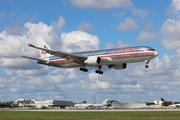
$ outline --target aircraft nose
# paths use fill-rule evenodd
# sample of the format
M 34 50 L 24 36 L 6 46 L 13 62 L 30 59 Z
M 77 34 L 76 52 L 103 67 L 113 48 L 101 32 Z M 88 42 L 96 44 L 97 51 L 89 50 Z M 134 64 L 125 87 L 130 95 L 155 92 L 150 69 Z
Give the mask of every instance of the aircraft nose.
M 155 56 L 158 56 L 159 53 L 156 51 L 154 53 Z

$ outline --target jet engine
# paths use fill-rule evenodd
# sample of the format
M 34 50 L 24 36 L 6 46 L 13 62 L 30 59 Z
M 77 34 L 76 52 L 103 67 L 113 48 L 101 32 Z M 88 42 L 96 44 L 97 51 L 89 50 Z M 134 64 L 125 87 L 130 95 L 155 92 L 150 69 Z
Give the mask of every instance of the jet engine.
M 115 70 L 126 69 L 127 65 L 126 63 L 122 63 L 124 64 L 119 64 L 111 65 L 107 66 L 110 68 L 114 68 Z
M 101 60 L 101 58 L 96 56 L 90 56 L 92 57 L 88 57 L 84 62 L 85 64 L 90 65 L 95 65 L 100 64 Z

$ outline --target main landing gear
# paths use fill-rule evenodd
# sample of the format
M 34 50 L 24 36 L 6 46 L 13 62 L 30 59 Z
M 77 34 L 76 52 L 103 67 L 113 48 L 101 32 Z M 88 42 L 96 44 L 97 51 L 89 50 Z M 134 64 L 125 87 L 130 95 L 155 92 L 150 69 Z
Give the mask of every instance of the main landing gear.
M 84 68 L 80 68 L 80 71 L 87 72 L 88 72 L 88 69 Z
M 103 71 L 101 71 L 101 67 L 103 66 L 98 66 L 98 69 L 100 70 L 96 70 L 95 73 L 102 74 L 103 74 Z
M 150 60 L 146 60 L 145 63 L 146 63 L 145 68 L 148 68 L 149 67 L 148 63 L 149 65 Z
M 98 70 L 94 71 L 96 72 L 94 73 L 103 74 L 103 71 L 101 71 L 101 67 L 103 66 L 98 66 Z M 85 72 L 88 72 L 88 69 L 84 68 L 86 67 L 82 67 L 78 70 Z

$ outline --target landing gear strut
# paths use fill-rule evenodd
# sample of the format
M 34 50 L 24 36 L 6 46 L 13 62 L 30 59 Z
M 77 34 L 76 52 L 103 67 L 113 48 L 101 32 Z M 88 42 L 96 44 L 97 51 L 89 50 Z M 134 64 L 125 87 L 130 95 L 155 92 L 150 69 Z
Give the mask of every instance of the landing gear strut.
M 103 66 L 98 66 L 98 69 L 100 70 L 96 70 L 95 73 L 102 74 L 103 74 L 103 71 L 101 71 L 101 67 Z

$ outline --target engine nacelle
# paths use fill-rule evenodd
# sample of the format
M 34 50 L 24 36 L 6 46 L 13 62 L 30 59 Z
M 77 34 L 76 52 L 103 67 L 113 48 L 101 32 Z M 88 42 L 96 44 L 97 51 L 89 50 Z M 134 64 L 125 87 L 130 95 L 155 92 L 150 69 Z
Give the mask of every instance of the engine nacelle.
M 111 65 L 107 66 L 110 68 L 114 68 L 115 70 L 126 69 L 127 65 L 126 63 L 122 63 L 124 64 L 119 64 Z
M 90 56 L 92 57 L 88 57 L 84 62 L 85 64 L 90 65 L 96 65 L 100 64 L 101 60 L 101 58 L 96 56 Z
M 100 58 L 100 62 L 106 64 L 104 63 L 108 63 L 112 61 L 112 58 L 110 57 L 102 57 L 104 58 Z

